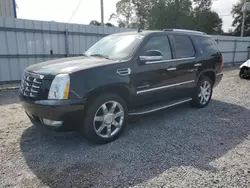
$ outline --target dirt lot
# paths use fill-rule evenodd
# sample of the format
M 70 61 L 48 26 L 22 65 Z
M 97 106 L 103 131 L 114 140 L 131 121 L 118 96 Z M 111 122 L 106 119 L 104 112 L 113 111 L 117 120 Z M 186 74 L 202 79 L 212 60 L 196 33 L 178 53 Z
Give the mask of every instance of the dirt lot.
M 213 100 L 206 109 L 195 109 L 186 104 L 143 117 L 137 118 L 137 122 L 131 122 L 128 129 L 119 140 L 106 145 L 98 146 L 89 143 L 76 133 L 55 133 L 42 128 L 35 128 L 29 121 L 18 102 L 17 91 L 0 92 L 0 187 L 105 187 L 226 187 L 250 187 L 250 80 L 239 80 L 238 75 L 238 70 L 227 70 L 223 82 L 215 89 Z

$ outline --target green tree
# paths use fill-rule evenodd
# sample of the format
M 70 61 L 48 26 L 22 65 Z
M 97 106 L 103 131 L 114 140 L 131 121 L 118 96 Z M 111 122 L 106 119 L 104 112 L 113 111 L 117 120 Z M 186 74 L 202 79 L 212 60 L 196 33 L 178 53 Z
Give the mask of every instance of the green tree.
M 209 34 L 221 34 L 223 33 L 222 26 L 223 22 L 222 20 L 216 12 L 211 10 L 213 0 L 193 0 L 194 2 L 194 19 L 196 27 L 194 28 L 197 30 L 205 32 Z
M 150 30 L 151 29 L 155 29 L 174 28 L 193 29 L 194 25 L 192 11 L 192 4 L 190 0 L 170 0 L 168 1 L 164 0 L 160 0 L 152 6 L 152 7 L 148 21 Z
M 131 20 L 131 14 L 134 18 L 132 22 L 133 24 L 138 23 L 142 29 L 153 29 L 176 28 L 191 29 L 203 31 L 209 34 L 218 34 L 222 33 L 222 20 L 216 12 L 211 11 L 212 0 L 154 0 L 120 0 L 117 4 L 117 10 L 115 15 L 122 20 L 127 14 L 129 18 L 124 24 L 124 21 L 120 22 L 126 27 L 131 26 L 128 22 L 128 20 Z
M 216 12 L 209 10 L 203 10 L 202 12 L 196 11 L 194 12 L 195 22 L 196 27 L 194 28 L 197 30 L 205 32 L 209 34 L 222 34 L 223 32 L 222 28 L 223 22 L 222 20 Z
M 95 20 L 92 20 L 89 25 L 100 26 L 101 24 L 101 23 Z
M 114 25 L 108 22 L 109 23 L 104 24 L 109 27 L 114 27 Z
M 134 3 L 135 8 L 136 20 L 137 26 L 141 28 L 142 29 L 147 29 L 149 28 L 149 24 L 148 22 L 152 15 L 151 11 L 153 7 L 159 0 L 153 0 L 155 1 L 149 0 L 132 0 L 133 5 Z
M 136 17 L 135 8 L 135 7 L 131 0 L 121 0 L 117 2 L 116 7 L 116 13 L 111 14 L 110 19 L 115 19 L 118 23 L 119 27 L 125 27 L 130 28 L 136 20 L 135 15 Z
M 101 26 L 101 23 L 96 20 L 92 20 L 89 25 L 100 26 Z M 109 23 L 103 24 L 106 26 L 110 27 L 114 27 L 114 25 L 108 22 Z
M 242 11 L 242 7 L 244 4 L 244 2 L 250 2 L 250 0 L 241 0 L 236 4 L 234 5 L 232 10 L 231 12 L 233 16 L 234 19 L 232 24 L 235 28 L 233 32 L 234 35 L 240 36 L 242 23 L 243 15 L 241 9 Z M 244 36 L 250 36 L 250 12 L 248 11 L 246 15 L 245 24 Z
M 195 7 L 195 9 L 200 11 L 207 10 L 211 10 L 212 5 L 213 1 L 214 0 L 193 0 Z

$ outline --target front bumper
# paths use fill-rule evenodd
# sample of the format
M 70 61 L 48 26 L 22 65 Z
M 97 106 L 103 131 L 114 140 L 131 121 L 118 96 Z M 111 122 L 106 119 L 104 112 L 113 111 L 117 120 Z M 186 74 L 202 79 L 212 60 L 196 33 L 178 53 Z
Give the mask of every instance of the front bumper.
M 42 119 L 44 118 L 50 120 L 63 122 L 63 126 L 67 126 L 64 124 L 75 124 L 76 120 L 77 122 L 83 114 L 85 101 L 83 100 L 39 100 L 35 101 L 31 100 L 27 100 L 22 94 L 19 95 L 21 103 L 27 114 L 33 123 L 43 123 Z
M 216 76 L 214 86 L 215 87 L 220 83 L 223 77 L 223 73 L 220 73 L 216 74 Z

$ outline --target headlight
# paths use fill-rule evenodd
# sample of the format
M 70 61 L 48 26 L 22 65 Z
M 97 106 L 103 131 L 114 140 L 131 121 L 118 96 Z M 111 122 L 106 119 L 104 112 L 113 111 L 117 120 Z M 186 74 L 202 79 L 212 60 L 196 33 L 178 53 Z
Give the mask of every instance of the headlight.
M 52 82 L 49 92 L 48 99 L 68 99 L 70 84 L 70 78 L 68 74 L 60 74 L 56 76 Z

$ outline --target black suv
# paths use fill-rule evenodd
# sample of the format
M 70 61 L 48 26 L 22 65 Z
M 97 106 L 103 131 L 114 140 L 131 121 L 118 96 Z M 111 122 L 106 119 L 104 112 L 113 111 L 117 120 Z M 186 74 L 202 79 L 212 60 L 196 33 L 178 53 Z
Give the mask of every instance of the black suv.
M 129 116 L 146 114 L 186 102 L 190 102 L 194 106 L 200 108 L 207 106 L 212 96 L 213 88 L 222 80 L 223 59 L 215 41 L 209 36 L 201 32 L 185 30 L 167 29 L 163 31 L 144 31 L 121 33 L 107 36 L 95 44 L 82 56 L 54 60 L 33 65 L 26 69 L 21 83 L 20 98 L 27 114 L 34 124 L 42 124 L 60 130 L 71 128 L 81 131 L 86 138 L 96 143 L 106 143 L 115 140 L 123 131 Z

